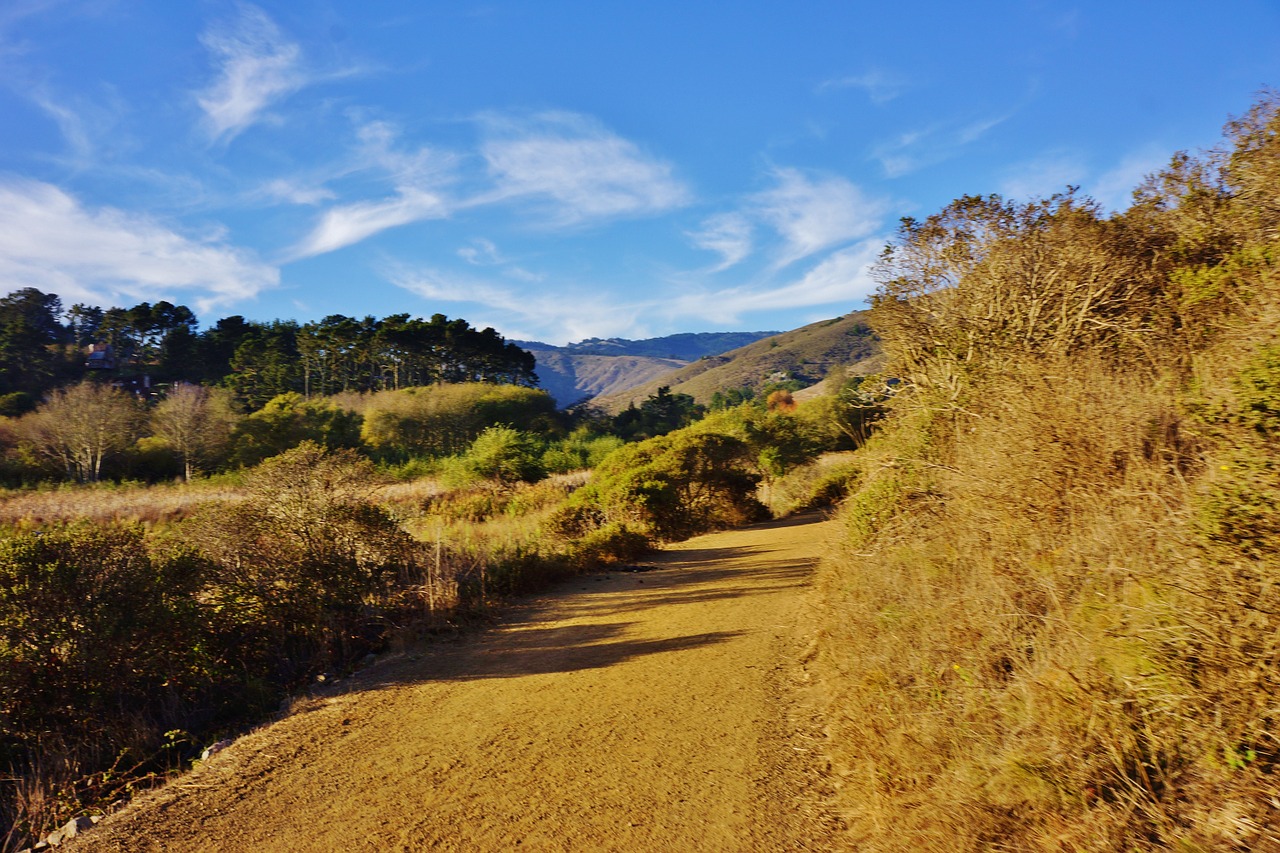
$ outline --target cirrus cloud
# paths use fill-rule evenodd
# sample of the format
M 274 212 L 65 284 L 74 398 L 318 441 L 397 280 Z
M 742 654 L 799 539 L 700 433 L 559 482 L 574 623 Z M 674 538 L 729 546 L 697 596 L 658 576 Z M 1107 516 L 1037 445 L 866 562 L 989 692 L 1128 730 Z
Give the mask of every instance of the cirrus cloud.
M 206 125 L 212 140 L 229 141 L 255 122 L 268 106 L 306 85 L 309 79 L 301 68 L 301 50 L 297 44 L 286 39 L 272 20 L 260 8 L 242 3 L 236 21 L 209 28 L 199 39 L 218 62 L 218 78 L 196 99 L 206 115 Z
M 825 249 L 869 235 L 878 229 L 887 206 L 882 202 L 869 197 L 847 179 L 833 175 L 812 177 L 795 168 L 780 168 L 774 172 L 777 183 L 775 187 L 754 197 L 753 206 L 756 214 L 775 229 L 785 242 L 775 265 L 780 268 Z
M 482 120 L 488 134 L 479 148 L 495 186 L 485 201 L 526 199 L 546 206 L 551 224 L 568 225 L 596 219 L 656 214 L 683 206 L 690 200 L 690 192 L 674 175 L 671 165 L 646 154 L 634 143 L 611 132 L 593 120 L 576 114 L 559 112 L 536 115 L 527 119 L 489 115 Z

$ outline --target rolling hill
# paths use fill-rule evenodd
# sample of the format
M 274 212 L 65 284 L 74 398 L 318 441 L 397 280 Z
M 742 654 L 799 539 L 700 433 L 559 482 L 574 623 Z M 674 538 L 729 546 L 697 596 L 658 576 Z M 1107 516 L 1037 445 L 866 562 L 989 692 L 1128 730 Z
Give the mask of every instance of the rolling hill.
M 617 392 L 602 393 L 593 402 L 607 412 L 617 412 L 654 394 L 660 386 L 669 386 L 673 392 L 689 394 L 702 404 L 708 404 L 714 392 L 740 388 L 758 390 L 769 382 L 796 380 L 810 386 L 818 384 L 834 370 L 846 368 L 868 373 L 877 369 L 880 362 L 880 349 L 875 335 L 866 324 L 866 312 L 854 312 L 844 316 L 811 324 L 792 331 L 775 334 L 726 353 L 706 356 L 679 369 Z
M 685 333 L 643 340 L 593 338 L 564 346 L 555 346 L 535 341 L 510 341 L 534 354 L 537 362 L 536 372 L 541 386 L 553 396 L 562 408 L 594 397 L 620 394 L 637 385 L 648 384 L 700 358 L 718 355 L 777 334 L 773 332 L 729 332 L 725 333 Z

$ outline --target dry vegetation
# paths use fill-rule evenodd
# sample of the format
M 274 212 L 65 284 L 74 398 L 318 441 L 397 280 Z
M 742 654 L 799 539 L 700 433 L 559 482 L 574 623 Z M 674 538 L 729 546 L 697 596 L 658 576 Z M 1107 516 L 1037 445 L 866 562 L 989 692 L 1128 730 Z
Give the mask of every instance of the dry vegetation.
M 97 484 L 89 486 L 67 484 L 60 487 L 0 491 L 0 526 L 37 527 L 46 524 L 80 519 L 97 523 L 122 522 L 158 523 L 178 520 L 188 515 L 198 506 L 211 501 L 235 500 L 242 491 L 234 485 L 224 485 L 220 481 L 154 486 Z
M 821 578 L 824 630 L 816 664 L 826 680 L 844 809 L 855 847 L 865 850 L 1280 850 L 1280 844 L 1280 420 L 1280 248 L 1274 199 L 1280 198 L 1280 98 L 1269 93 L 1247 117 L 1227 127 L 1233 150 L 1178 160 L 1141 190 L 1131 211 L 1107 221 L 1070 196 L 1023 207 L 988 199 L 962 199 L 926 222 L 908 223 L 880 269 L 882 285 L 872 319 L 904 384 L 885 427 L 860 454 L 858 487 L 842 511 L 848 533 L 846 553 Z

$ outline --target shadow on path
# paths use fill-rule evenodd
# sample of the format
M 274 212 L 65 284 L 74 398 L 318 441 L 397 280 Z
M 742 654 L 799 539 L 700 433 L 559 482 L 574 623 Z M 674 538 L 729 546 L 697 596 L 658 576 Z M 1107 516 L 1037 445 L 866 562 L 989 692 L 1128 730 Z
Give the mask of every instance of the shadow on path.
M 769 595 L 805 586 L 817 561 L 789 556 L 771 560 L 767 556 L 773 549 L 766 543 L 746 546 L 675 550 L 655 555 L 650 563 L 577 577 L 533 598 L 514 603 L 495 626 L 458 643 L 430 644 L 422 653 L 369 670 L 348 681 L 343 692 L 375 690 L 392 685 L 444 681 L 470 681 L 605 668 L 647 655 L 684 651 L 723 643 L 743 635 L 743 630 L 715 631 L 668 637 L 625 637 L 644 623 L 644 611 L 675 605 L 698 605 L 735 598 Z M 817 515 L 765 523 L 748 529 L 755 531 L 794 527 L 821 521 Z M 581 619 L 582 624 L 547 624 Z

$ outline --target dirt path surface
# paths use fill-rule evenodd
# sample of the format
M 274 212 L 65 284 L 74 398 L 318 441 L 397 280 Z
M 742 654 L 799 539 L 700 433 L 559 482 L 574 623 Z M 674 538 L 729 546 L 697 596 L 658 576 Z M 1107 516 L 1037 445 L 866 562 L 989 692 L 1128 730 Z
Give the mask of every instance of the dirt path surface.
M 388 659 L 339 685 L 338 694 L 313 700 L 291 717 L 242 738 L 192 773 L 112 817 L 62 849 L 85 851 L 415 850 L 710 851 L 831 850 L 837 845 L 835 822 L 823 806 L 815 726 L 796 699 L 799 651 L 810 636 L 802 616 L 805 588 L 831 527 L 810 517 L 705 536 L 674 546 L 632 571 L 578 578 L 543 596 L 520 602 L 492 629 Z

